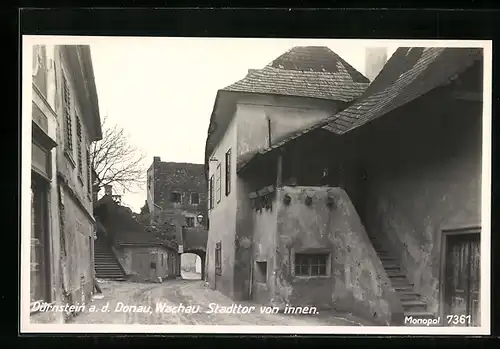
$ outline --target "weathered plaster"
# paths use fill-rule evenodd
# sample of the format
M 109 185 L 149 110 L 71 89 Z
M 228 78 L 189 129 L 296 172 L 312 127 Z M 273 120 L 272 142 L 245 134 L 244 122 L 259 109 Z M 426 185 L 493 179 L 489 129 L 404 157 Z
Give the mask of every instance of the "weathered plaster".
M 248 153 L 254 153 L 269 146 L 269 128 L 268 119 L 270 120 L 271 136 L 272 144 L 277 143 L 289 134 L 312 125 L 325 118 L 334 114 L 339 107 L 339 103 L 329 101 L 300 98 L 291 98 L 289 97 L 284 100 L 267 96 L 255 96 L 252 98 L 246 98 L 241 100 L 237 107 L 238 133 L 238 157 L 243 156 L 248 156 Z
M 269 118 L 271 125 L 271 140 L 273 145 L 284 137 L 300 129 L 311 125 L 335 112 L 339 106 L 337 102 L 305 98 L 273 96 L 267 95 L 252 95 L 240 97 L 233 123 L 237 123 L 237 157 L 235 163 L 239 162 L 251 154 L 269 146 Z M 253 182 L 247 179 L 243 180 L 235 174 L 236 204 L 236 233 L 235 242 L 236 248 L 234 268 L 234 299 L 250 299 L 250 293 L 252 270 L 255 264 L 250 246 L 253 239 L 255 231 L 251 205 L 248 197 L 248 193 L 275 182 L 275 178 L 270 182 Z M 268 292 L 267 287 L 261 287 L 255 292 Z M 273 174 L 275 168 L 264 170 Z M 268 262 L 268 270 L 273 270 L 272 266 Z
M 34 81 L 32 98 L 35 112 L 34 119 L 43 114 L 47 124 L 48 136 L 57 142 L 57 147 L 51 150 L 51 164 L 52 170 L 49 198 L 50 258 L 50 281 L 52 288 L 51 302 L 68 302 L 81 304 L 90 300 L 94 285 L 92 200 L 88 186 L 85 149 L 100 131 L 100 126 L 94 123 L 96 108 L 91 111 L 81 108 L 81 102 L 91 103 L 82 82 L 86 77 L 75 71 L 76 66 L 70 67 L 63 54 L 63 46 L 45 45 L 46 58 Z M 73 135 L 74 147 L 72 157 L 75 162 L 70 161 L 64 154 L 64 116 L 62 108 L 62 73 L 63 69 L 66 72 L 70 89 L 74 98 L 72 109 L 72 116 L 76 113 L 81 117 L 83 142 L 82 151 L 83 168 L 81 181 L 78 176 L 76 145 L 77 139 L 75 118 L 73 117 Z M 51 323 L 64 321 L 62 312 L 50 318 Z M 60 204 L 64 204 L 64 216 L 60 218 Z M 64 231 L 61 233 L 61 220 L 64 224 Z M 70 298 L 62 297 L 65 291 Z M 63 247 L 66 255 L 60 255 Z M 77 46 L 65 49 L 67 50 L 74 50 Z M 38 313 L 32 320 L 37 321 Z M 66 246 L 60 245 L 63 240 Z
M 236 221 L 237 203 L 236 199 L 238 190 L 238 179 L 236 175 L 236 159 L 237 133 L 236 122 L 233 121 L 229 126 L 226 133 L 221 141 L 210 156 L 214 161 L 209 161 L 209 178 L 214 174 L 214 208 L 208 212 L 209 220 L 209 232 L 207 244 L 207 279 L 211 287 L 228 296 L 233 297 L 234 288 L 235 264 L 235 249 Z M 230 149 L 232 149 L 231 153 L 233 166 L 231 170 L 232 182 L 232 186 L 231 193 L 226 197 L 224 188 L 225 180 L 225 166 L 224 161 L 226 152 Z M 215 270 L 215 247 L 218 242 L 221 242 L 221 275 L 216 275 Z M 215 187 L 215 176 L 218 164 L 221 164 L 221 198 L 218 203 Z
M 270 303 L 275 294 L 275 281 L 276 265 L 275 261 L 276 251 L 277 220 L 278 212 L 276 202 L 274 199 L 270 208 L 263 208 L 254 212 L 252 215 L 253 220 L 252 224 L 253 228 L 253 266 L 252 264 L 253 272 L 252 299 L 259 303 L 265 304 Z M 267 275 L 265 275 L 265 282 L 257 282 L 257 262 L 267 262 Z
M 57 86 L 62 86 L 62 71 L 64 70 L 67 76 L 69 87 L 74 97 L 72 113 L 73 113 L 72 124 L 73 122 L 73 151 L 70 155 L 74 163 L 65 154 L 65 132 L 64 124 L 65 124 L 62 99 L 63 97 L 61 89 L 57 90 L 56 102 L 55 104 L 58 117 L 58 136 L 57 138 L 59 146 L 57 148 L 57 169 L 63 176 L 67 182 L 67 184 L 77 196 L 79 200 L 87 212 L 91 215 L 93 214 L 92 199 L 88 189 L 86 176 L 88 172 L 85 167 L 86 161 L 85 156 L 85 152 L 90 144 L 90 131 L 88 128 L 87 116 L 81 112 L 83 109 L 80 104 L 80 101 L 74 79 L 66 61 L 61 53 L 61 47 L 56 45 L 56 58 L 60 58 L 55 61 L 57 81 Z M 84 166 L 81 181 L 78 176 L 78 167 L 76 123 L 75 113 L 80 116 L 82 124 L 82 135 L 83 139 L 82 152 Z
M 176 260 L 177 256 L 177 251 L 159 246 L 128 246 L 120 248 L 112 248 L 129 279 L 134 281 L 157 282 L 159 277 L 163 280 L 177 277 L 178 272 Z M 156 268 L 151 268 L 151 262 L 156 264 Z M 162 254 L 163 256 L 163 265 L 162 262 Z
M 393 133 L 393 141 L 398 143 L 398 147 L 380 143 L 372 147 L 371 156 L 379 159 L 378 164 L 370 164 L 370 184 L 366 194 L 368 205 L 371 209 L 366 222 L 370 230 L 379 234 L 387 246 L 396 253 L 410 280 L 428 303 L 428 311 L 437 312 L 439 307 L 440 291 L 439 286 L 440 274 L 442 229 L 480 226 L 481 174 L 481 134 L 480 105 L 466 102 L 446 103 L 447 109 L 440 116 L 431 113 L 427 116 L 424 108 L 419 116 L 418 123 L 426 123 L 425 142 L 420 141 L 420 130 L 415 116 L 406 127 Z M 440 119 L 440 123 L 430 121 L 430 117 Z
M 278 236 L 277 253 L 277 291 L 286 304 L 299 305 L 311 305 L 320 308 L 334 308 L 363 316 L 381 324 L 395 324 L 401 321 L 403 309 L 400 302 L 391 286 L 383 267 L 346 192 L 340 188 L 316 187 L 283 187 L 278 190 L 277 203 L 277 232 Z M 330 274 L 325 277 L 294 277 L 293 255 L 299 251 L 313 251 L 330 252 Z M 334 197 L 335 206 L 331 209 L 325 204 L 329 195 Z M 291 202 L 288 206 L 283 203 L 283 198 L 286 193 L 291 197 Z M 311 206 L 306 206 L 304 202 L 306 195 L 312 197 Z
M 83 214 L 80 208 L 66 192 L 63 199 L 64 204 L 65 222 L 64 226 L 65 242 L 65 249 L 67 253 L 63 269 L 63 276 L 66 280 L 65 284 L 71 294 L 73 303 L 81 303 L 90 301 L 94 282 L 93 259 L 91 245 L 94 240 L 90 238 L 93 236 L 93 224 L 85 214 Z

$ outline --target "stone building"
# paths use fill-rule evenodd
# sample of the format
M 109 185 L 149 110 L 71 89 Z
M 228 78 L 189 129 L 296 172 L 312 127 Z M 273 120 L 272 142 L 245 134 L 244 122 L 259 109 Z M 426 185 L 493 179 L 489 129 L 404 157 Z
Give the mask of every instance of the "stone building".
M 205 152 L 206 160 L 206 172 L 209 183 L 209 234 L 207 246 L 207 279 L 211 287 L 237 300 L 250 299 L 251 295 L 253 265 L 252 256 L 254 232 L 252 226 L 253 216 L 248 194 L 260 188 L 251 186 L 236 173 L 239 166 L 260 151 L 277 144 L 292 133 L 316 124 L 336 112 L 345 108 L 363 93 L 369 84 L 369 80 L 327 47 L 295 47 L 274 60 L 262 69 L 252 69 L 245 78 L 223 89 L 218 91 L 210 122 Z M 273 167 L 260 167 L 258 171 L 263 175 L 275 171 Z M 270 221 L 269 230 L 262 233 L 272 239 Z M 269 273 L 277 272 L 275 268 L 269 267 Z
M 249 239 L 244 265 L 248 272 L 250 298 L 266 304 L 280 298 L 286 304 L 329 307 L 358 314 L 382 324 L 402 324 L 404 316 L 443 318 L 448 314 L 464 315 L 466 325 L 480 325 L 480 278 L 481 192 L 483 102 L 483 57 L 481 49 L 451 48 L 399 48 L 366 91 L 350 106 L 326 119 L 260 151 L 237 167 L 245 202 L 239 203 L 240 220 L 244 221 L 245 229 L 237 232 Z
M 204 277 L 207 234 L 207 183 L 205 177 L 203 164 L 164 162 L 158 157 L 154 157 L 153 163 L 147 171 L 147 210 L 151 221 L 161 225 L 167 223 L 175 226 L 179 248 L 177 261 L 178 265 L 177 269 L 180 277 L 181 263 L 180 254 L 185 253 L 192 253 L 198 255 L 201 259 L 202 278 Z
M 130 208 L 122 206 L 118 195 L 113 195 L 109 186 L 107 185 L 105 194 L 96 204 L 94 208 L 96 220 L 99 224 L 97 231 L 95 267 L 98 279 L 129 280 L 155 282 L 170 278 L 175 278 L 178 274 L 178 244 L 175 237 L 175 227 L 165 227 L 139 223 Z
M 92 210 L 91 179 L 91 168 L 89 158 L 89 144 L 102 138 L 101 126 L 96 89 L 89 46 L 75 45 L 61 46 L 37 45 L 33 47 L 32 126 L 31 229 L 31 276 L 30 280 L 31 302 L 43 302 L 76 305 L 89 302 L 94 287 L 93 244 L 94 220 Z M 31 321 L 40 321 L 59 322 L 64 320 L 60 312 L 44 312 L 32 314 Z

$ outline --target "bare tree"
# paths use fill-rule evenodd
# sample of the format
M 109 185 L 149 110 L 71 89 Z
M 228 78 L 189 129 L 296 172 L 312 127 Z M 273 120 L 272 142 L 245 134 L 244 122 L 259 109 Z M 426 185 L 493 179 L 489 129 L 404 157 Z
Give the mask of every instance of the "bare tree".
M 91 164 L 98 178 L 93 178 L 93 182 L 94 188 L 98 191 L 106 185 L 111 185 L 118 190 L 121 189 L 123 193 L 128 192 L 133 192 L 134 187 L 142 188 L 146 172 L 143 163 L 146 156 L 130 143 L 130 136 L 126 134 L 123 128 L 116 124 L 108 127 L 107 122 L 107 117 L 104 117 L 102 123 L 103 137 L 101 141 L 91 143 L 90 151 Z

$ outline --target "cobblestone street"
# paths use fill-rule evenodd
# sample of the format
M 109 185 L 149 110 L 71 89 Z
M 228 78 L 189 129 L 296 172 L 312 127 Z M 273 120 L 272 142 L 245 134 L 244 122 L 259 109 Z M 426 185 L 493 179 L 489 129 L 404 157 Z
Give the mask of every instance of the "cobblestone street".
M 103 298 L 94 300 L 87 308 L 93 305 L 99 310 L 109 302 L 109 312 L 83 312 L 76 316 L 71 323 L 90 324 L 130 324 L 215 325 L 268 325 L 318 326 L 325 325 L 352 326 L 371 325 L 353 317 L 336 315 L 330 312 L 321 312 L 315 315 L 261 314 L 259 305 L 242 302 L 235 302 L 216 291 L 209 289 L 204 281 L 196 280 L 197 276 L 184 274 L 184 279 L 170 280 L 155 284 L 124 282 L 107 282 L 100 284 L 103 292 Z M 235 303 L 244 306 L 255 306 L 255 311 L 246 314 L 224 313 L 209 313 L 211 303 L 223 307 L 228 307 Z M 181 304 L 186 308 L 196 309 L 199 305 L 199 309 L 196 313 L 178 312 L 166 312 L 159 310 L 177 306 Z M 142 306 L 145 310 L 149 306 L 150 311 L 138 312 L 125 312 L 123 306 Z

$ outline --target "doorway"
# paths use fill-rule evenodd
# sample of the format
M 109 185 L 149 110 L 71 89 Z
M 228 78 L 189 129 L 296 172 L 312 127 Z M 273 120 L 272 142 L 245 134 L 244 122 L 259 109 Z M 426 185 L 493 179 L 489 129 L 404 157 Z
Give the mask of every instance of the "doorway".
M 45 301 L 49 302 L 51 298 L 50 271 L 50 258 L 49 254 L 50 248 L 49 235 L 48 208 L 48 186 L 42 177 L 32 171 L 31 192 L 31 228 L 30 279 L 30 288 L 31 302 L 40 301 Z
M 453 319 L 444 319 L 445 322 L 452 321 L 449 325 L 458 326 L 480 326 L 480 303 L 479 299 L 480 283 L 480 230 L 468 230 L 466 231 L 449 231 L 444 233 L 445 253 L 444 269 L 443 316 L 453 316 Z

